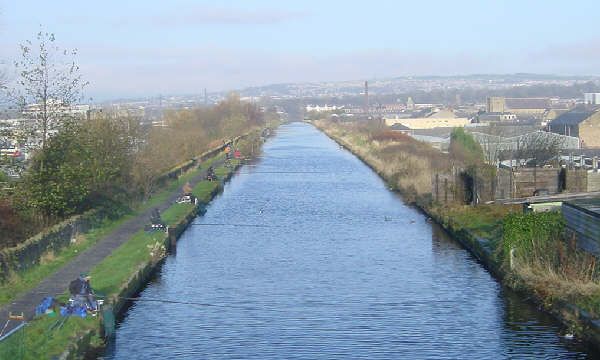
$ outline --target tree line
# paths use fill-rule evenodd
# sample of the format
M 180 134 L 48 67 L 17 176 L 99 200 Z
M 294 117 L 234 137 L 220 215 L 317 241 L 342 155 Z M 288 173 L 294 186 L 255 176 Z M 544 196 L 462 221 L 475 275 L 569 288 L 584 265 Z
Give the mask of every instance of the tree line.
M 61 220 L 93 208 L 126 209 L 138 202 L 147 200 L 156 190 L 160 177 L 170 169 L 229 139 L 263 125 L 267 117 L 276 117 L 275 113 L 263 112 L 257 105 L 243 102 L 234 94 L 214 106 L 187 110 L 166 110 L 163 118 L 164 126 L 157 127 L 142 124 L 139 118 L 120 116 L 104 112 L 92 112 L 85 116 L 75 116 L 64 110 L 81 100 L 83 86 L 87 84 L 80 76 L 75 61 L 53 62 L 57 54 L 72 58 L 76 53 L 63 51 L 54 45 L 54 35 L 40 32 L 35 41 L 21 46 L 22 59 L 16 62 L 17 78 L 14 85 L 3 84 L 7 99 L 17 106 L 22 116 L 30 116 L 32 128 L 26 130 L 36 134 L 33 138 L 39 139 L 20 179 L 0 192 L 0 248 L 16 245 L 28 237 Z M 36 111 L 29 113 L 25 110 L 33 105 Z

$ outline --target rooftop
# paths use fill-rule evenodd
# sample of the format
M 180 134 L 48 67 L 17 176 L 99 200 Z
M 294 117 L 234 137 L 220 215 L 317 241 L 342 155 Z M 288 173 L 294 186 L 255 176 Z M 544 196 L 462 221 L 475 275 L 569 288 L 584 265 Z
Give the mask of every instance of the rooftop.
M 399 123 L 396 123 L 389 128 L 392 130 L 411 130 L 408 127 Z
M 580 123 L 588 118 L 596 112 L 592 110 L 574 110 L 563 114 L 559 116 L 551 122 L 551 125 L 576 125 Z
M 596 217 L 600 217 L 600 198 L 593 198 L 591 199 L 582 199 L 566 201 L 565 204 L 574 207 L 581 209 L 585 212 L 591 215 Z
M 505 98 L 505 106 L 510 109 L 546 109 L 550 108 L 550 103 L 549 99 L 545 98 Z

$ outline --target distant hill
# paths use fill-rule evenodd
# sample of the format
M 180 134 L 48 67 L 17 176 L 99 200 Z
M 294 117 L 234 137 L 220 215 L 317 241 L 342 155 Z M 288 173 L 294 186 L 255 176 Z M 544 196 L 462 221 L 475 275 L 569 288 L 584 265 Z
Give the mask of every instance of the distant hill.
M 375 95 L 426 93 L 443 91 L 457 94 L 455 90 L 476 91 L 481 90 L 498 95 L 511 96 L 560 96 L 570 97 L 574 94 L 579 94 L 582 89 L 586 91 L 597 91 L 597 86 L 600 82 L 600 77 L 592 76 L 570 76 L 543 74 L 515 73 L 517 74 L 481 74 L 442 76 L 409 76 L 373 79 L 368 80 L 370 94 Z M 324 97 L 344 97 L 364 94 L 364 80 L 349 80 L 347 81 L 332 81 L 297 83 L 287 83 L 250 87 L 239 90 L 242 96 L 258 97 L 262 96 L 315 98 Z M 464 100 L 480 98 L 479 94 L 474 97 L 468 94 Z M 511 90 L 525 87 L 528 90 Z M 565 88 L 569 87 L 575 87 L 573 91 Z

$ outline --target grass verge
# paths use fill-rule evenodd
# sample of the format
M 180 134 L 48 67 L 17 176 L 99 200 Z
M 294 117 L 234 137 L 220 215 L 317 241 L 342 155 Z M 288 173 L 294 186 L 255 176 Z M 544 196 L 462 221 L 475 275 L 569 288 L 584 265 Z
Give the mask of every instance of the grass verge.
M 89 317 L 85 319 L 70 317 L 61 328 L 51 329 L 58 319 L 45 316 L 33 320 L 25 327 L 0 344 L 0 359 L 35 359 L 52 358 L 60 355 L 71 345 L 84 335 L 92 331 L 92 342 L 98 344 L 102 341 L 99 337 L 100 321 L 96 318 Z M 90 271 L 93 286 L 96 291 L 110 299 L 116 297 L 123 289 L 127 287 L 133 275 L 141 269 L 151 263 L 156 263 L 166 255 L 165 246 L 167 235 L 163 232 L 147 232 L 140 230 Z M 185 219 L 194 210 L 194 206 L 190 204 L 174 204 L 162 213 L 163 220 L 171 227 L 175 226 Z M 200 201 L 207 202 L 213 197 L 216 191 L 221 185 L 220 181 L 201 181 L 193 188 L 193 192 Z M 227 176 L 235 169 L 222 166 L 214 170 L 221 179 Z M 66 292 L 59 297 L 59 300 L 66 300 Z M 182 184 L 186 182 L 185 178 L 178 183 Z
M 48 254 L 39 265 L 24 271 L 12 274 L 9 280 L 0 284 L 0 306 L 6 305 L 21 295 L 34 288 L 49 275 L 61 268 L 79 254 L 110 234 L 125 222 L 137 216 L 150 208 L 154 207 L 167 200 L 172 193 L 217 161 L 222 159 L 224 155 L 219 155 L 202 163 L 199 167 L 192 169 L 168 184 L 162 189 L 151 197 L 148 201 L 139 203 L 136 207 L 127 214 L 116 219 L 106 219 L 98 226 L 81 235 L 76 243 L 71 246 L 67 247 L 56 253 Z

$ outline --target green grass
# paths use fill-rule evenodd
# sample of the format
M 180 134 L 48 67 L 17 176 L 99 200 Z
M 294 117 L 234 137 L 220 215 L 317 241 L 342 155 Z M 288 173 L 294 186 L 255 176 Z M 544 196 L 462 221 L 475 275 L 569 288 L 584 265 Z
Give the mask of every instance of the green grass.
M 118 248 L 110 255 L 90 271 L 93 281 L 92 286 L 99 292 L 110 296 L 118 293 L 123 286 L 135 271 L 152 259 L 149 247 L 154 245 L 158 242 L 162 245 L 166 235 L 162 232 L 147 232 L 140 230 L 129 240 Z M 163 212 L 161 218 L 170 226 L 174 226 L 186 217 L 195 207 L 190 204 L 174 204 Z M 201 181 L 193 188 L 193 193 L 201 200 L 209 201 L 212 193 L 220 184 L 217 182 Z M 225 169 L 230 173 L 231 169 Z
M 140 230 L 125 243 L 118 248 L 100 263 L 91 269 L 90 274 L 92 277 L 92 286 L 97 292 L 108 296 L 117 294 L 121 288 L 135 271 L 141 266 L 152 259 L 148 246 L 152 246 L 157 243 L 163 244 L 166 234 L 160 231 L 151 232 L 147 232 Z
M 600 292 L 597 292 L 589 296 L 580 296 L 575 300 L 575 304 L 586 311 L 590 313 L 593 318 L 598 319 L 600 316 Z
M 194 204 L 185 203 L 183 204 L 174 204 L 168 209 L 164 211 L 161 215 L 162 220 L 169 226 L 173 226 L 175 225 L 184 218 L 194 209 Z
M 225 156 L 221 154 L 204 162 L 197 168 L 191 170 L 182 175 L 176 180 L 171 182 L 154 195 L 147 201 L 139 204 L 129 213 L 117 219 L 106 219 L 97 227 L 82 235 L 81 241 L 74 245 L 63 249 L 49 257 L 39 265 L 14 275 L 7 281 L 0 284 L 0 306 L 6 305 L 24 293 L 32 289 L 39 284 L 42 280 L 62 267 L 83 251 L 93 245 L 99 240 L 108 235 L 125 222 L 133 218 L 143 212 L 167 200 L 171 194 L 177 190 L 182 188 L 184 184 L 214 163 Z M 163 217 L 170 216 L 169 214 L 163 214 Z M 175 218 L 179 215 L 174 214 Z
M 195 186 L 192 191 L 193 195 L 197 197 L 200 201 L 205 203 L 211 200 L 210 199 L 211 193 L 221 185 L 218 181 L 202 181 Z
M 143 211 L 155 206 L 167 200 L 174 191 L 181 190 L 184 185 L 202 171 L 203 171 L 213 164 L 216 161 L 222 159 L 225 155 L 219 155 L 215 157 L 204 162 L 197 168 L 191 170 L 187 172 L 175 180 L 171 182 L 158 192 L 152 195 L 152 197 L 147 201 L 141 204 L 136 210 L 139 211 Z
M 148 232 L 140 230 L 102 261 L 91 269 L 92 285 L 97 293 L 109 297 L 119 294 L 134 273 L 153 260 L 152 251 L 156 251 L 155 247 L 164 245 L 166 237 L 164 232 Z M 97 318 L 70 318 L 62 329 L 50 331 L 49 328 L 58 318 L 41 317 L 33 320 L 27 325 L 22 333 L 15 334 L 6 341 L 0 343 L 0 359 L 9 358 L 18 358 L 20 345 L 24 343 L 25 359 L 34 359 L 47 358 L 61 354 L 67 346 L 86 331 L 90 329 L 98 329 L 100 325 Z M 168 225 L 173 226 L 185 218 L 195 207 L 190 204 L 174 204 L 162 213 L 162 218 Z M 217 188 L 222 184 L 218 181 L 201 181 L 194 187 L 193 192 L 201 201 L 208 202 Z M 97 239 L 107 234 L 124 220 L 120 219 L 102 228 L 89 233 L 91 237 Z M 234 169 L 221 166 L 214 170 L 222 178 Z M 171 185 L 171 192 L 176 188 L 183 185 L 189 178 L 182 177 Z M 66 300 L 66 291 L 57 299 Z M 155 254 L 154 260 L 158 260 L 163 254 Z
M 57 317 L 49 317 L 45 316 L 30 322 L 16 333 L 0 344 L 0 359 L 28 359 L 26 360 L 50 359 L 58 356 L 63 353 L 67 344 L 75 340 L 74 334 L 83 334 L 86 330 L 98 329 L 99 325 L 98 318 L 88 317 L 84 319 L 75 317 L 69 317 L 59 329 L 59 322 L 65 318 Z M 50 330 L 54 325 L 54 329 Z
M 81 252 L 93 245 L 100 239 L 109 234 L 126 221 L 134 217 L 134 214 L 129 214 L 118 219 L 114 220 L 105 219 L 99 226 L 89 231 L 81 236 L 80 241 L 73 245 L 63 249 L 46 260 L 39 265 L 14 275 L 6 282 L 0 284 L 0 306 L 7 304 L 22 294 L 32 289 L 36 286 L 45 278 L 59 269 L 74 258 Z
M 502 235 L 502 222 L 505 216 L 510 212 L 518 210 L 513 207 L 501 205 L 480 205 L 476 207 L 470 206 L 460 206 L 446 207 L 442 209 L 436 209 L 437 212 L 441 212 L 443 217 L 449 219 L 455 228 L 462 228 L 467 230 L 479 237 L 494 241 L 498 241 Z

